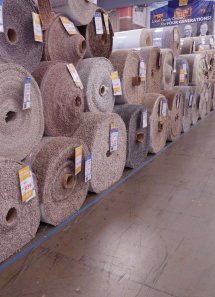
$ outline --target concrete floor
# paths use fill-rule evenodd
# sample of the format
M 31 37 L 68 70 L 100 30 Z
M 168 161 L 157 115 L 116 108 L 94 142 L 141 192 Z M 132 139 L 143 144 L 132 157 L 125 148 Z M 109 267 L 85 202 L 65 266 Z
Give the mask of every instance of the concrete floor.
M 165 297 L 215 297 L 215 151 L 215 112 L 214 112 L 149 163 L 71 221 L 0 272 L 0 296 L 19 297 L 27 296 L 34 297 Z M 57 229 L 42 223 L 34 243 L 51 231 Z M 85 206 L 98 196 L 91 194 L 87 199 Z M 124 176 L 132 172 L 126 170 Z

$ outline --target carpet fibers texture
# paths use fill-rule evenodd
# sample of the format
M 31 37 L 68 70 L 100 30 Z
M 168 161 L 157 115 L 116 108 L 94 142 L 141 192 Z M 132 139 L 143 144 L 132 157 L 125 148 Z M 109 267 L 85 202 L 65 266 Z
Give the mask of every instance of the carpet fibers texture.
M 88 112 L 84 114 L 83 119 L 79 127 L 74 134 L 74 136 L 84 140 L 87 145 L 92 156 L 92 178 L 90 182 L 90 186 L 89 190 L 92 192 L 99 193 L 107 189 L 120 179 L 123 173 L 124 168 L 126 160 L 127 142 L 127 134 L 125 125 L 122 119 L 117 114 L 113 113 L 102 113 Z M 119 131 L 118 134 L 118 147 L 116 151 L 110 152 L 110 135 L 111 123 L 115 123 Z
M 0 206 L 1 204 L 0 213 L 0 262 L 4 261 L 7 258 L 22 248 L 26 244 L 32 240 L 35 236 L 40 222 L 40 216 L 39 201 L 37 196 L 26 203 L 23 203 L 22 200 L 18 171 L 26 166 L 25 165 L 11 160 L 0 158 L 0 176 L 1 174 L 0 185 L 1 192 L 0 199 Z M 36 179 L 34 178 L 35 187 L 37 193 Z
M 110 60 L 114 68 L 114 71 L 118 71 L 121 80 L 122 86 L 122 95 L 116 96 L 115 101 L 116 99 L 116 104 L 122 104 L 126 103 L 135 104 L 142 104 L 146 89 L 146 85 L 145 82 L 140 81 L 139 72 L 139 67 L 141 56 L 139 52 L 133 49 L 125 49 L 123 50 L 117 50 L 110 56 Z
M 168 107 L 167 105 L 166 115 L 162 116 L 160 112 L 163 102 L 166 98 L 160 94 L 155 94 L 151 93 L 153 94 L 147 94 L 144 99 L 143 103 L 144 105 L 147 109 L 150 116 L 150 138 L 149 153 L 153 153 L 155 154 L 162 150 L 166 144 L 168 127 Z
M 40 91 L 36 82 L 29 72 L 19 65 L 11 64 L 0 65 L 0 139 L 0 157 L 14 159 L 19 161 L 25 158 L 30 152 L 41 140 L 44 130 L 44 124 L 42 100 Z M 31 78 L 31 98 L 30 109 L 23 110 L 23 106 L 24 88 L 25 78 Z
M 84 108 L 84 96 L 83 92 L 80 88 L 76 86 L 70 73 L 68 70 L 66 63 L 46 62 L 41 62 L 39 66 L 35 71 L 33 75 L 40 85 L 40 89 L 42 94 L 44 117 L 45 121 L 45 135 L 54 137 L 59 136 L 63 136 L 68 137 L 72 135 L 79 125 L 80 123 Z
M 135 105 L 125 104 L 123 105 L 116 105 L 114 108 L 114 112 L 118 114 L 123 120 L 126 126 L 127 134 L 127 150 L 126 163 L 125 167 L 134 168 L 143 163 L 147 156 L 149 148 L 150 136 L 150 129 L 149 116 L 146 107 L 139 105 Z
M 210 79 L 207 81 L 211 83 L 212 100 L 211 105 L 211 109 L 213 109 L 214 111 L 215 107 L 215 79 Z
M 8 0 L 3 0 L 3 12 L 4 32 L 0 34 L 0 64 L 7 63 L 15 63 L 20 65 L 27 69 L 31 74 L 40 62 L 41 58 L 42 58 L 43 44 L 42 42 L 38 42 L 34 40 L 33 22 L 32 13 L 33 12 L 37 13 L 36 8 L 31 0 L 22 0 L 18 1 Z
M 175 81 L 175 85 L 178 86 L 188 86 L 189 84 L 189 65 L 186 59 L 181 57 L 176 59 L 176 66 Z M 185 74 L 183 78 L 182 76 L 180 80 L 180 71 L 184 69 L 185 69 Z
M 195 41 L 195 45 L 196 51 L 199 51 L 199 46 L 197 45 L 201 43 L 201 46 L 205 49 L 203 50 L 208 50 L 212 49 L 212 46 L 210 44 L 210 37 L 214 37 L 213 38 L 215 37 L 212 35 L 206 35 L 208 36 L 197 37 L 193 37 L 193 38 Z
M 84 111 L 103 112 L 112 112 L 115 102 L 115 97 L 113 91 L 112 81 L 111 78 L 111 74 L 114 70 L 112 65 L 108 59 L 104 58 L 90 58 L 82 61 L 78 69 L 78 72 L 81 80 L 84 87 L 83 91 L 84 91 Z
M 204 84 L 203 91 L 201 93 L 201 100 L 199 106 L 199 118 L 202 119 L 204 117 L 210 112 L 212 103 L 212 92 L 211 83 L 209 82 L 205 82 Z
M 190 37 L 186 38 L 181 38 L 180 43 L 180 55 L 188 54 L 192 54 L 193 50 L 193 43 L 194 41 L 193 37 Z
M 173 64 L 174 58 L 173 53 L 171 49 L 162 49 L 161 52 L 162 57 L 161 66 L 161 75 L 162 77 L 161 90 L 172 90 L 175 83 L 175 76 L 173 72 Z
M 165 90 L 160 93 L 165 96 L 168 101 L 169 114 L 168 112 L 169 119 L 168 121 L 169 123 L 167 137 L 168 142 L 169 141 L 174 141 L 180 136 L 182 129 L 183 109 L 183 100 L 181 94 L 178 90 Z
M 198 86 L 192 86 L 193 94 L 194 94 L 194 98 L 192 108 L 192 123 L 193 125 L 197 123 L 199 116 L 199 108 L 200 94 L 200 90 Z

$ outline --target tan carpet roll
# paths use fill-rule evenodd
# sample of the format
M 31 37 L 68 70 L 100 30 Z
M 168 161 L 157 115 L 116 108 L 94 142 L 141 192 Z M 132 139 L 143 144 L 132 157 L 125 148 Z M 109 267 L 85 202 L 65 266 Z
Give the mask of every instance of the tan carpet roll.
M 145 98 L 144 99 L 143 104 L 147 109 L 150 116 L 150 140 L 149 153 L 155 153 L 155 154 L 162 150 L 166 144 L 167 137 L 168 123 L 168 106 L 167 104 L 166 116 L 162 116 L 161 112 L 160 114 L 160 109 L 162 104 L 165 99 L 165 97 L 160 94 L 155 94 L 151 93 L 153 94 L 146 94 Z
M 175 82 L 175 86 L 188 86 L 189 84 L 189 65 L 186 59 L 181 57 L 180 57 L 176 59 L 176 67 Z M 182 69 L 183 71 L 183 65 L 186 65 L 184 66 L 186 69 L 185 73 L 186 72 L 184 76 L 184 82 L 182 81 L 183 79 L 180 79 L 180 73 Z
M 208 79 L 213 79 L 213 78 L 215 74 L 215 50 L 208 50 L 206 51 L 207 53 L 207 60 L 208 70 L 207 68 L 208 72 Z
M 193 37 L 190 37 L 186 38 L 181 38 L 180 41 L 180 55 L 188 54 L 192 54 L 193 50 L 193 44 L 194 40 Z
M 198 122 L 199 114 L 199 109 L 200 93 L 201 95 L 200 90 L 198 86 L 192 86 L 192 88 L 194 96 L 193 104 L 192 109 L 192 123 L 193 125 L 197 123 Z
M 211 110 L 212 102 L 212 90 L 211 83 L 209 82 L 205 82 L 204 84 L 203 91 L 202 91 L 200 96 L 201 100 L 199 106 L 199 118 L 201 119 L 205 117 Z
M 117 50 L 110 56 L 110 60 L 114 68 L 114 71 L 118 71 L 121 80 L 122 86 L 122 96 L 115 96 L 116 104 L 122 104 L 126 103 L 135 104 L 142 104 L 143 98 L 145 94 L 146 88 L 145 90 L 146 83 L 140 81 L 139 72 L 139 67 L 141 56 L 139 52 L 133 49 L 126 49 L 122 50 Z
M 212 49 L 212 47 L 210 43 L 210 37 L 214 37 L 213 38 L 215 37 L 212 35 L 208 35 L 206 36 L 201 36 L 203 37 L 197 36 L 199 37 L 193 37 L 193 38 L 195 41 L 195 45 L 196 51 L 199 51 L 199 46 L 197 45 L 201 43 L 201 46 L 205 49 L 203 50 L 208 50 Z
M 168 122 L 169 122 L 167 137 L 168 142 L 169 141 L 174 141 L 180 136 L 182 129 L 183 109 L 183 99 L 180 92 L 177 90 L 165 90 L 160 93 L 164 96 L 165 96 L 168 101 L 169 112 L 168 114 L 169 118 Z M 180 100 L 180 104 L 177 104 L 178 100 Z
M 214 110 L 215 108 L 215 79 L 210 79 L 207 81 L 211 83 L 212 100 L 211 109 Z
M 162 56 L 161 69 L 162 81 L 161 86 L 161 90 L 172 90 L 175 83 L 175 76 L 173 72 L 173 64 L 174 58 L 173 53 L 171 49 L 162 49 L 161 52 Z

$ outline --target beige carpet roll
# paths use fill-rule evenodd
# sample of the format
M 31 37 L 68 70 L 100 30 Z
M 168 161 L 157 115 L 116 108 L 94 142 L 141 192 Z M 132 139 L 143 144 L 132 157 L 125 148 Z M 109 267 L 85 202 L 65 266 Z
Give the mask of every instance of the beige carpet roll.
M 193 50 L 193 44 L 194 40 L 193 37 L 190 37 L 186 38 L 181 38 L 180 41 L 180 55 L 188 54 L 192 54 Z
M 212 90 L 211 83 L 209 82 L 205 82 L 204 84 L 203 91 L 202 91 L 200 96 L 201 100 L 199 106 L 199 118 L 201 119 L 207 115 L 211 110 L 212 104 Z
M 210 38 L 212 37 L 214 40 L 214 36 L 212 35 L 205 35 L 207 36 L 203 36 L 193 37 L 193 38 L 195 41 L 195 45 L 196 51 L 199 51 L 199 46 L 197 45 L 201 43 L 201 46 L 205 49 L 203 50 L 208 50 L 212 49 L 212 45 L 210 43 Z
M 208 75 L 208 79 L 213 79 L 213 78 L 215 74 L 215 50 L 207 50 L 206 53 L 207 51 L 207 56 L 206 60 L 207 64 Z
M 41 221 L 57 226 L 66 220 L 78 211 L 85 200 L 89 186 L 89 182 L 85 183 L 85 157 L 89 155 L 88 149 L 83 141 L 75 138 L 61 137 L 43 137 L 41 142 L 30 154 L 24 161 L 26 165 L 30 164 L 35 175 L 36 175 L 38 187 L 38 194 L 40 202 L 41 214 Z M 80 146 L 82 146 L 82 151 L 81 172 L 75 175 L 75 148 Z
M 200 94 L 201 96 L 200 90 L 198 86 L 191 86 L 193 93 L 194 96 L 192 108 L 192 123 L 193 125 L 197 123 L 198 122 L 199 114 L 199 110 Z
M 215 79 L 210 79 L 207 81 L 211 83 L 212 100 L 211 105 L 211 109 L 214 110 L 215 108 Z
M 154 47 L 148 46 L 149 47 L 144 47 L 140 49 L 140 51 L 141 57 L 145 59 L 146 67 L 146 92 L 149 93 L 160 93 L 162 75 L 161 77 L 161 65 L 159 65 L 159 61 L 161 53 L 160 49 L 158 47 Z
M 38 196 L 35 197 L 28 202 L 24 203 L 23 204 L 22 200 L 19 177 L 19 170 L 25 167 L 25 165 L 21 163 L 7 159 L 0 158 L 0 189 L 1 193 L 0 198 L 0 239 L 0 262 L 2 262 L 10 256 L 21 249 L 24 245 L 31 241 L 35 237 L 40 221 L 40 216 L 39 201 Z M 37 190 L 36 179 L 33 174 L 35 188 L 37 194 Z
M 180 135 L 182 130 L 183 110 L 183 99 L 179 90 L 165 90 L 160 93 L 164 96 L 165 96 L 168 101 L 168 106 L 169 110 L 168 117 L 169 127 L 168 125 L 167 140 L 170 141 L 175 141 Z
M 174 59 L 173 53 L 171 49 L 162 49 L 161 52 L 162 57 L 161 66 L 161 75 L 162 77 L 161 90 L 172 90 L 175 83 L 175 76 L 173 71 L 173 67 Z
M 166 144 L 168 127 L 168 105 L 166 105 L 166 116 L 164 113 L 162 116 L 162 107 L 166 99 L 163 95 L 159 94 L 155 94 L 151 93 L 152 94 L 146 94 L 146 95 L 143 102 L 144 105 L 147 109 L 150 116 L 150 138 L 149 153 L 153 153 L 155 154 L 162 150 Z
M 74 136 L 84 140 L 87 145 L 92 156 L 92 178 L 90 182 L 90 191 L 92 192 L 99 193 L 107 189 L 120 179 L 123 173 L 124 168 L 126 160 L 126 154 L 127 134 L 125 125 L 121 117 L 114 113 L 104 113 L 86 112 L 81 123 L 81 124 L 74 134 Z M 114 123 L 118 129 L 118 146 L 116 151 L 110 152 L 110 131 L 112 122 Z
M 176 59 L 176 65 L 175 82 L 175 86 L 188 86 L 189 84 L 189 65 L 186 59 L 180 56 L 180 57 Z M 181 70 L 183 70 L 186 72 L 183 74 L 181 74 Z
M 180 54 L 180 35 L 179 31 L 177 27 L 162 27 L 164 28 L 159 28 L 149 29 L 149 31 L 152 37 L 152 45 L 155 46 L 159 47 L 161 49 L 172 49 L 174 56 L 178 57 Z M 175 29 L 177 34 L 176 35 L 174 39 L 174 31 Z
M 152 39 L 151 34 L 150 34 L 148 29 L 144 28 L 145 29 L 140 29 L 127 31 L 117 32 L 114 33 L 113 42 L 113 50 L 131 48 L 140 48 L 148 46 L 152 46 Z
M 110 60 L 114 68 L 114 71 L 118 71 L 121 80 L 122 88 L 122 95 L 119 96 L 115 96 L 116 104 L 122 104 L 126 103 L 135 104 L 142 104 L 143 98 L 145 94 L 146 90 L 146 83 L 140 80 L 139 71 L 139 67 L 141 56 L 139 52 L 133 49 L 125 49 L 123 50 L 117 50 L 110 56 Z
M 24 159 L 29 153 L 41 140 L 44 130 L 44 122 L 42 100 L 41 93 L 36 82 L 29 72 L 19 65 L 11 64 L 0 65 L 0 157 L 3 157 L 18 160 Z M 31 85 L 30 108 L 23 110 L 24 85 L 26 78 L 31 78 Z

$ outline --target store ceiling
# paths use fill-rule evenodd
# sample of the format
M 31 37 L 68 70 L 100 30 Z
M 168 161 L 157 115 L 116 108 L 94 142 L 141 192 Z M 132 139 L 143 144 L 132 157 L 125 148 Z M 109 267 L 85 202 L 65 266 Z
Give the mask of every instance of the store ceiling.
M 111 9 L 125 7 L 138 5 L 149 4 L 156 2 L 162 2 L 163 0 L 129 0 L 98 0 L 98 6 L 103 8 L 106 9 Z M 171 0 L 169 1 L 173 1 L 175 0 Z

